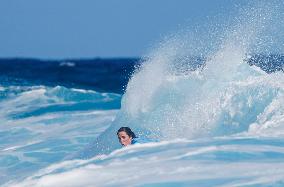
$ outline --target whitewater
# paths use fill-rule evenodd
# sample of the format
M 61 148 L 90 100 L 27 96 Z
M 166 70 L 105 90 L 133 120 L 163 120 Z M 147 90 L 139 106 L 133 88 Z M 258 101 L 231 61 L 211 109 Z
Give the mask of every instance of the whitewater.
M 284 6 L 280 1 L 266 2 L 258 2 L 240 10 L 240 17 L 232 19 L 233 24 L 224 26 L 217 25 L 218 29 L 204 32 L 203 28 L 197 28 L 195 32 L 181 31 L 167 37 L 149 52 L 133 73 L 128 83 L 124 94 L 99 92 L 95 90 L 68 88 L 63 86 L 33 85 L 15 85 L 12 81 L 0 84 L 0 184 L 4 186 L 24 187 L 33 186 L 138 186 L 142 187 L 161 186 L 284 186 L 284 77 L 283 70 L 266 73 L 265 68 L 247 63 L 248 59 L 254 59 L 257 54 L 271 54 L 283 52 L 283 10 Z M 121 148 L 115 132 L 122 126 L 128 126 L 140 137 L 148 142 Z M 196 65 L 193 54 L 197 54 L 203 62 Z M 210 45 L 203 41 L 212 41 Z

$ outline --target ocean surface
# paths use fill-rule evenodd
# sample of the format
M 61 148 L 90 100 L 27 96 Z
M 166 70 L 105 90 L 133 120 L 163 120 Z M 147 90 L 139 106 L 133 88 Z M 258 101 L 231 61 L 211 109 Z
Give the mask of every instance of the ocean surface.
M 283 40 L 275 31 L 283 31 L 280 23 L 275 21 L 275 15 L 281 18 L 283 11 L 272 4 L 265 3 L 242 10 L 242 14 L 217 37 L 216 33 L 205 35 L 212 39 L 212 46 L 204 46 L 202 32 L 187 34 L 178 33 L 172 37 L 167 37 L 144 57 L 136 58 L 45 60 L 16 58 L 0 59 L 0 185 L 16 187 L 45 186 L 124 186 L 154 187 L 179 186 L 284 186 L 284 57 L 280 50 L 273 50 L 279 41 L 283 44 Z M 128 126 L 140 137 L 147 142 L 122 148 L 117 141 L 116 131 L 122 126 Z

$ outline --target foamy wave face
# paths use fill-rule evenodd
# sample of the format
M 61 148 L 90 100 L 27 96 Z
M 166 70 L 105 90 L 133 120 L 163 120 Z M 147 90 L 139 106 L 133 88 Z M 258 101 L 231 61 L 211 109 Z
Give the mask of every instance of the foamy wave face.
M 270 75 L 255 67 L 250 66 L 244 62 L 247 54 L 253 52 L 261 52 L 265 47 L 264 41 L 270 38 L 267 34 L 266 24 L 270 26 L 278 9 L 273 12 L 269 3 L 260 3 L 257 7 L 247 10 L 241 19 L 236 19 L 235 26 L 225 32 L 223 40 L 218 48 L 207 53 L 205 65 L 193 72 L 181 71 L 183 65 L 176 65 L 178 61 L 183 62 L 182 57 L 191 56 L 190 51 L 196 49 L 188 42 L 184 42 L 187 38 L 179 41 L 180 36 L 165 42 L 151 54 L 147 61 L 132 78 L 129 83 L 122 101 L 121 117 L 117 121 L 118 126 L 129 126 L 135 129 L 142 136 L 162 140 L 173 138 L 197 138 L 201 136 L 220 136 L 246 132 L 264 132 L 265 126 L 276 127 L 269 135 L 284 134 L 280 126 L 284 125 L 282 121 L 284 110 L 282 103 L 284 88 L 284 77 L 282 72 Z M 262 45 L 259 48 L 255 49 L 255 45 Z
M 194 77 L 174 77 L 169 80 L 164 80 L 160 86 L 158 91 L 153 94 L 151 104 L 147 106 L 148 108 L 141 110 L 133 116 L 132 113 L 126 113 L 127 117 L 131 119 L 129 125 L 136 124 L 142 124 L 142 128 L 145 128 L 151 132 L 155 132 L 153 138 L 164 139 L 180 137 L 187 138 L 197 138 L 201 136 L 220 136 L 238 133 L 247 131 L 253 123 L 264 125 L 261 123 L 272 123 L 270 127 L 283 125 L 281 119 L 283 119 L 283 97 L 284 87 L 283 74 L 281 73 L 270 75 L 265 74 L 263 75 L 254 70 L 252 76 L 240 77 L 231 80 L 219 79 L 207 79 L 203 77 L 199 78 L 192 75 Z M 124 100 L 124 104 L 130 104 L 126 94 Z M 284 132 L 274 128 L 276 134 L 283 134 Z M 246 68 L 250 69 L 249 65 L 243 64 L 241 70 Z M 148 102 L 142 102 L 143 105 Z M 239 76 L 242 73 L 238 72 Z

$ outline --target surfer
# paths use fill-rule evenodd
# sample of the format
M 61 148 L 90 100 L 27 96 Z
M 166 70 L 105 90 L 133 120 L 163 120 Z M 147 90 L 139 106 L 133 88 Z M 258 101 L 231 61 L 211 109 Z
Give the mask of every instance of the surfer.
M 117 132 L 117 134 L 119 141 L 120 142 L 122 146 L 127 146 L 133 144 L 135 144 L 137 142 L 136 139 L 137 138 L 134 132 L 128 127 L 121 127 Z

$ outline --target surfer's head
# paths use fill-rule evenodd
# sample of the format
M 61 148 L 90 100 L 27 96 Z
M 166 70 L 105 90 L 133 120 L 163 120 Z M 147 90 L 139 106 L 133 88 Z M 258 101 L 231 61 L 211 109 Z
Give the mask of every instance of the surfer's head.
M 136 137 L 136 136 L 132 130 L 128 127 L 122 127 L 117 131 L 117 135 L 120 143 L 124 146 L 130 145 L 134 137 L 135 139 Z

